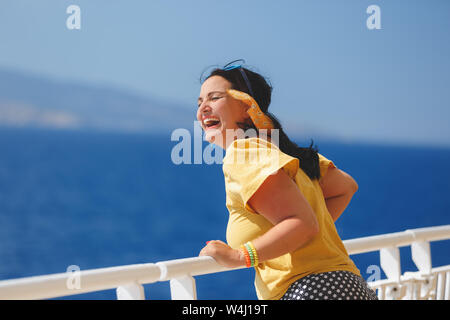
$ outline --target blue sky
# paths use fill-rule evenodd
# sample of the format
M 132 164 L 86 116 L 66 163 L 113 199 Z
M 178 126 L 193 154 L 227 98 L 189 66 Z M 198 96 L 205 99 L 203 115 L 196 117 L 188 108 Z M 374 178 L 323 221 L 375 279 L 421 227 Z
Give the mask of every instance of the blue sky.
M 234 59 L 244 58 L 249 66 L 269 78 L 274 87 L 271 111 L 285 124 L 287 131 L 305 128 L 331 134 L 345 141 L 369 141 L 385 143 L 450 145 L 450 40 L 450 1 L 294 1 L 235 0 L 227 1 L 201 0 L 183 1 L 152 0 L 148 1 L 66 0 L 1 0 L 0 5 L 0 66 L 86 83 L 110 85 L 148 96 L 171 100 L 195 111 L 201 71 L 211 65 L 222 65 Z M 81 9 L 81 30 L 68 30 L 66 7 L 76 3 Z M 366 25 L 368 5 L 379 5 L 381 12 L 381 30 L 369 30 Z

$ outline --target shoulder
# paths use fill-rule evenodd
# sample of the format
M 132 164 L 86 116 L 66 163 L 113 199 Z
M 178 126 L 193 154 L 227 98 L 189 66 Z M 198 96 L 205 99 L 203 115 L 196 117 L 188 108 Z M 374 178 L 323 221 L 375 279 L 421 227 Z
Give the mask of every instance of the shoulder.
M 299 166 L 299 160 L 283 152 L 274 144 L 264 139 L 256 138 L 249 138 L 245 139 L 237 139 L 227 148 L 225 156 L 223 160 L 223 171 L 226 176 L 245 176 L 249 178 L 259 176 L 265 176 L 273 174 L 278 169 L 283 168 L 292 177 L 294 177 Z
M 265 148 L 270 149 L 274 148 L 279 150 L 277 146 L 266 140 L 261 138 L 255 137 L 251 137 L 253 138 L 238 139 L 234 140 L 227 148 L 225 157 L 230 153 L 243 150 L 250 150 L 256 148 Z
M 280 151 L 277 146 L 273 144 L 266 140 L 258 138 L 249 138 L 245 139 L 237 139 L 230 144 L 227 148 L 223 162 L 224 166 L 230 165 L 245 164 L 255 164 L 255 161 L 260 161 L 267 157 L 276 157 Z
M 318 154 L 321 177 L 324 177 L 330 168 L 336 168 L 336 165 L 330 160 L 321 154 L 319 152 Z
M 284 158 L 296 159 L 282 152 L 277 145 L 270 142 L 264 139 L 253 137 L 254 138 L 241 139 L 237 139 L 228 146 L 226 150 L 225 156 L 223 159 L 223 165 L 226 167 L 230 165 L 232 166 L 241 165 L 264 165 L 268 163 L 272 163 Z

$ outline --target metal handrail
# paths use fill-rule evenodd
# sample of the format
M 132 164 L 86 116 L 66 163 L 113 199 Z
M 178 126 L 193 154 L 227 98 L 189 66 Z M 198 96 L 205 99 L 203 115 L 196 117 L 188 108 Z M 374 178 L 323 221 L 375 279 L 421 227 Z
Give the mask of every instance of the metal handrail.
M 226 268 L 220 265 L 211 257 L 203 256 L 150 263 L 129 265 L 80 271 L 76 274 L 70 272 L 0 281 L 0 299 L 45 299 L 118 288 L 118 297 L 143 298 L 142 284 L 147 284 L 162 281 L 171 281 L 171 285 L 178 283 L 172 280 L 189 281 L 194 281 L 192 276 L 235 270 L 245 268 Z M 426 242 L 450 239 L 450 225 L 415 229 L 400 232 L 352 239 L 343 241 L 349 255 L 380 250 L 387 248 L 397 247 Z M 80 278 L 82 283 L 79 288 L 69 285 L 75 275 Z M 193 292 L 189 296 L 195 296 L 195 282 L 193 282 Z

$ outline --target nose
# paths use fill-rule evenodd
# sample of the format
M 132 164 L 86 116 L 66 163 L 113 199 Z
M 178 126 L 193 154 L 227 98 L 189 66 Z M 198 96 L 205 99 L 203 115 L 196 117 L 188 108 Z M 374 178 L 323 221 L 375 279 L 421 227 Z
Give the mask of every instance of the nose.
M 199 114 L 201 115 L 209 113 L 211 111 L 211 107 L 209 105 L 207 101 L 203 102 L 202 102 L 199 108 Z

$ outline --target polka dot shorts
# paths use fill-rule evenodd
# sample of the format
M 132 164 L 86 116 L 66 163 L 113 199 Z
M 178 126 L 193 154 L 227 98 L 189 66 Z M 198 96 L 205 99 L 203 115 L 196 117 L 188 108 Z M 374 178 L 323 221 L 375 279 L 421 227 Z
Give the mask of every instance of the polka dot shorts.
M 378 300 L 375 292 L 370 288 L 362 277 L 348 271 L 333 271 L 319 274 L 312 274 L 298 280 L 291 285 L 281 299 L 282 300 Z

